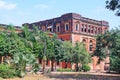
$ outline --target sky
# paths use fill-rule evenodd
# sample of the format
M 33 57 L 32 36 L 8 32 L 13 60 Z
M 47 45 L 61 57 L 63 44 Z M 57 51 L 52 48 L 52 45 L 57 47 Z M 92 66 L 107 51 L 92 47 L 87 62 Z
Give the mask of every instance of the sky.
M 66 13 L 78 13 L 85 17 L 97 20 L 104 20 L 109 22 L 110 28 L 111 29 L 119 26 L 120 24 L 120 17 L 113 15 L 116 13 L 105 8 L 105 1 L 107 0 L 0 0 L 0 24 L 12 24 L 17 26 L 21 26 L 24 23 L 31 23 L 39 21 L 53 18 L 58 17 Z

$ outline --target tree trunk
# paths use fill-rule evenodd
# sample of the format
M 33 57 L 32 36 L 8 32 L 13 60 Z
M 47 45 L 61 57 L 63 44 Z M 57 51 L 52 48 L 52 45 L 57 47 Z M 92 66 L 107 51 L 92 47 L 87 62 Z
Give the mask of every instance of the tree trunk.
M 43 75 L 45 72 L 46 62 L 46 58 L 44 61 L 43 59 Z M 46 54 L 46 40 L 44 43 L 44 57 Z
M 4 61 L 4 56 L 0 57 L 2 58 L 1 61 L 2 64 Z
M 42 70 L 44 75 L 45 72 L 46 62 L 47 61 L 43 60 L 43 69 Z
M 105 67 L 107 67 L 107 71 L 110 72 L 110 59 L 109 61 L 110 53 L 107 45 L 106 48 L 106 53 L 107 55 L 105 61 L 107 64 L 105 64 Z
M 51 71 L 54 71 L 54 60 L 52 60 L 51 65 Z
M 67 68 L 67 62 L 65 62 L 65 68 Z
M 78 72 L 78 63 L 76 63 L 76 72 Z
M 57 63 L 55 61 L 55 72 L 56 70 Z

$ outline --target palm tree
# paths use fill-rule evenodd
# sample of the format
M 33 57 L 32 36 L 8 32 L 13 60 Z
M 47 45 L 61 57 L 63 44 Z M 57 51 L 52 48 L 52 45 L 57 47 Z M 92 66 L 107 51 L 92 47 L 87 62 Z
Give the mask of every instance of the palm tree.
M 12 57 L 15 52 L 17 44 L 16 45 L 17 41 L 16 40 L 18 36 L 17 35 L 15 32 L 15 28 L 11 25 L 8 25 L 5 30 L 6 31 L 1 32 L 1 37 L 5 40 L 1 41 L 1 47 L 0 45 L 1 50 L 0 50 L 2 54 L 3 52 L 4 59 L 5 61 L 8 60 L 9 57 Z

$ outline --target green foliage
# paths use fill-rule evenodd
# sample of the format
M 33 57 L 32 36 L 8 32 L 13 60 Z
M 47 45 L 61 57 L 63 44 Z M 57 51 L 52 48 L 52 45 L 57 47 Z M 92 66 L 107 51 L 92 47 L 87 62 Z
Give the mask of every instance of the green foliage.
M 113 39 L 114 37 L 115 41 L 113 41 L 113 44 L 111 48 L 110 62 L 110 69 L 111 71 L 115 71 L 120 73 L 120 27 L 118 28 L 117 28 L 113 30 L 112 31 L 113 36 L 114 35 Z
M 85 72 L 90 71 L 90 66 L 87 64 L 83 64 L 82 66 L 82 70 Z
M 73 47 L 72 43 L 68 41 L 64 41 L 63 44 L 63 49 L 64 53 L 63 51 L 64 55 L 63 53 L 63 59 L 62 57 L 63 61 L 68 62 L 72 62 L 73 51 Z
M 72 59 L 75 64 L 76 62 L 76 71 L 80 70 L 79 69 L 78 63 L 81 63 L 83 65 L 84 64 L 88 64 L 90 61 L 90 56 L 85 47 L 83 43 L 76 43 L 76 45 L 74 47 L 74 51 Z
M 120 16 L 120 0 L 107 0 L 106 3 L 106 8 L 110 10 L 115 11 L 116 9 L 116 15 L 119 16 Z
M 72 72 L 74 71 L 70 68 L 58 68 L 57 71 L 60 72 Z
M 112 56 L 114 57 L 111 57 L 110 62 L 110 69 L 111 71 L 115 71 L 119 73 L 120 73 L 120 57 L 116 56 Z
M 97 56 L 99 58 L 98 63 L 99 65 L 100 61 L 104 61 L 106 57 L 110 54 L 110 48 L 111 48 L 113 43 L 111 43 L 115 41 L 114 40 L 112 33 L 108 31 L 107 31 L 103 34 L 98 35 L 96 41 L 97 41 L 96 44 L 96 48 L 94 54 L 94 56 Z
M 110 59 L 110 70 L 113 71 L 120 72 L 119 66 L 120 68 L 120 27 L 119 27 L 115 29 L 112 29 L 109 33 L 108 31 L 103 34 L 97 36 L 97 43 L 95 53 L 94 55 L 98 57 L 99 57 L 99 62 L 103 60 L 104 61 L 106 57 L 108 57 L 109 55 Z
M 14 67 L 18 72 L 18 76 L 23 77 L 25 75 L 26 71 L 26 66 L 32 67 L 30 71 L 32 72 L 36 72 L 40 70 L 39 64 L 37 62 L 36 64 L 36 59 L 34 55 L 33 54 L 29 54 L 17 53 L 19 54 L 15 54 L 13 57 L 12 63 L 14 66 Z
M 47 60 L 47 57 L 44 55 L 42 59 L 45 61 Z
M 15 70 L 16 69 L 13 69 L 10 65 L 4 64 L 0 64 L 0 77 L 5 78 L 12 78 L 16 76 L 17 76 L 17 74 Z
M 89 55 L 86 51 L 85 46 L 81 43 L 82 44 L 77 43 L 74 45 L 70 42 L 65 41 L 65 42 L 60 41 L 62 40 L 57 39 L 57 37 L 54 33 L 52 37 L 48 36 L 49 32 L 44 32 L 37 29 L 39 28 L 35 27 L 34 27 L 32 31 L 29 31 L 28 27 L 26 26 L 24 26 L 20 34 L 15 32 L 15 28 L 11 26 L 8 26 L 5 31 L 1 32 L 0 33 L 0 55 L 5 57 L 3 58 L 7 60 L 8 60 L 7 57 L 11 57 L 11 61 L 10 59 L 9 61 L 15 69 L 19 76 L 23 77 L 25 75 L 26 71 L 26 66 L 31 68 L 32 69 L 28 71 L 35 72 L 39 71 L 40 67 L 36 61 L 36 57 L 37 58 L 43 59 L 44 63 L 45 63 L 46 60 L 50 60 L 52 61 L 51 66 L 51 71 L 53 70 L 54 66 L 54 61 L 63 61 L 73 63 L 73 62 L 77 64 L 79 63 L 84 64 L 90 62 Z M 10 30 L 11 32 L 8 35 L 8 33 Z M 43 69 L 45 69 L 44 67 Z

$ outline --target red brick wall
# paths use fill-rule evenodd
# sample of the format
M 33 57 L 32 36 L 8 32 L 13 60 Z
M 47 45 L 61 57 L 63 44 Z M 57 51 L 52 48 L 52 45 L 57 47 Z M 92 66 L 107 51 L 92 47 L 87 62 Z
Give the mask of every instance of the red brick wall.
M 68 41 L 71 40 L 71 34 L 59 34 L 58 37 L 60 39 Z

